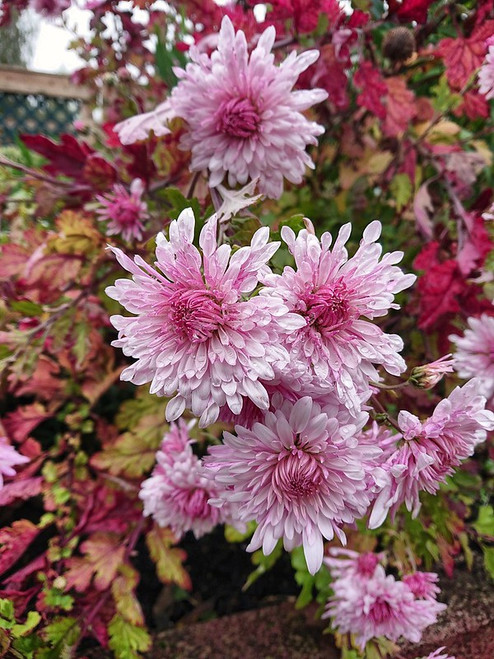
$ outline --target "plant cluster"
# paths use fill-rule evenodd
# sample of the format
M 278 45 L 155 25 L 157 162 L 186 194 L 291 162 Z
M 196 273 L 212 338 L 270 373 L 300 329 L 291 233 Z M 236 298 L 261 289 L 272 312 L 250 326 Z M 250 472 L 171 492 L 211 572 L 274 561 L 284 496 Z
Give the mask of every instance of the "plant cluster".
M 94 119 L 55 140 L 28 134 L 0 152 L 0 361 L 2 368 L 0 422 L 0 576 L 0 653 L 39 658 L 79 656 L 91 639 L 123 659 L 135 657 L 150 648 L 151 638 L 138 592 L 142 556 L 152 560 L 157 577 L 175 598 L 189 599 L 193 590 L 182 540 L 190 532 L 198 539 L 224 523 L 226 540 L 254 553 L 250 584 L 288 550 L 300 591 L 298 607 L 317 599 L 345 658 L 394 655 L 400 636 L 415 642 L 443 610 L 434 565 L 452 577 L 459 556 L 470 566 L 480 551 L 488 574 L 494 577 L 494 510 L 487 499 L 494 477 L 494 421 L 493 195 L 494 1 L 368 0 L 279 0 L 228 3 L 88 0 L 92 34 L 72 43 L 86 64 L 73 78 L 93 90 Z M 69 0 L 0 2 L 0 23 L 9 23 L 12 9 L 32 8 L 63 22 Z M 447 658 L 441 647 L 429 657 Z

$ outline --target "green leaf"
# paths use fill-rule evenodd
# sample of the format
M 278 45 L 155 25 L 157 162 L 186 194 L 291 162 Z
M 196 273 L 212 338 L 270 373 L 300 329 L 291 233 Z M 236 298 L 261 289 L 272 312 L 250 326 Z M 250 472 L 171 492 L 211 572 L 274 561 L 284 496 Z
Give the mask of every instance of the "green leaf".
M 486 570 L 494 580 L 494 547 L 489 547 L 483 546 L 484 558 L 484 565 Z
M 33 316 L 40 316 L 43 312 L 43 307 L 40 305 L 30 301 L 26 300 L 19 300 L 11 303 L 12 310 L 19 312 L 26 316 L 32 317 Z
M 151 638 L 145 629 L 132 624 L 123 619 L 120 615 L 116 614 L 112 619 L 109 625 L 108 630 L 110 638 L 109 641 L 109 647 L 115 654 L 116 659 L 138 659 L 138 652 L 144 652 L 150 649 L 151 645 Z
M 200 204 L 197 198 L 188 199 L 176 188 L 171 187 L 166 189 L 163 194 L 164 198 L 171 204 L 172 209 L 167 211 L 167 215 L 173 219 L 177 219 L 182 211 L 187 208 L 192 208 L 196 221 L 199 221 L 201 216 L 200 208 Z
M 477 519 L 472 525 L 479 534 L 484 535 L 490 536 L 494 536 L 494 510 L 493 506 L 486 505 L 480 507 Z
M 0 616 L 5 619 L 10 621 L 14 620 L 14 606 L 12 601 L 8 599 L 0 599 Z
M 41 620 L 41 615 L 36 611 L 29 611 L 25 622 L 21 624 L 17 624 L 12 627 L 12 635 L 17 638 L 27 635 L 31 631 L 38 625 Z
M 173 56 L 173 52 L 168 50 L 165 44 L 158 36 L 158 41 L 156 45 L 155 56 L 155 61 L 156 67 L 160 76 L 171 90 L 177 83 L 178 79 L 173 71 L 173 67 L 176 63 Z
M 152 559 L 155 563 L 158 577 L 164 583 L 174 583 L 185 589 L 190 590 L 191 586 L 190 578 L 183 566 L 183 562 L 186 558 L 185 552 L 181 549 L 173 546 L 176 541 L 170 529 L 161 527 L 154 525 L 151 531 L 146 534 L 146 542 Z
M 396 203 L 397 212 L 400 212 L 411 200 L 413 189 L 412 183 L 409 176 L 405 173 L 399 173 L 393 177 L 390 186 L 390 191 L 392 194 Z
M 117 612 L 129 623 L 140 626 L 144 625 L 144 619 L 141 607 L 135 595 L 135 589 L 139 581 L 139 573 L 129 564 L 122 564 L 119 569 L 119 573 L 112 582 L 111 588 Z
M 60 617 L 55 619 L 52 623 L 48 625 L 42 630 L 41 635 L 49 644 L 52 647 L 39 649 L 36 653 L 36 659 L 60 659 L 63 657 L 70 656 L 70 649 L 78 641 L 81 631 L 77 619 L 73 617 Z
M 225 538 L 229 543 L 237 543 L 242 542 L 250 537 L 253 533 L 257 524 L 253 521 L 247 523 L 246 532 L 240 532 L 234 527 L 227 524 L 226 523 L 224 532 Z
M 74 334 L 75 340 L 72 351 L 77 360 L 76 365 L 79 369 L 84 362 L 91 347 L 90 338 L 91 330 L 91 326 L 85 323 L 77 323 L 74 328 Z

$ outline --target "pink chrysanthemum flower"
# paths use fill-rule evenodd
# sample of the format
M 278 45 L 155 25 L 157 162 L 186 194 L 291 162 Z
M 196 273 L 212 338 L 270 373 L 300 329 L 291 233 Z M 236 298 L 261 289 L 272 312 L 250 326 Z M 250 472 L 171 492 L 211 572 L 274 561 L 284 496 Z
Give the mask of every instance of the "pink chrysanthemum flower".
M 177 420 L 187 406 L 200 420 L 200 426 L 205 427 L 217 419 L 220 408 L 227 405 L 233 414 L 240 414 L 244 396 L 260 408 L 268 409 L 270 402 L 265 388 L 260 381 L 274 378 L 273 366 L 278 362 L 285 366 L 289 357 L 281 344 L 279 332 L 289 332 L 300 326 L 300 318 L 290 313 L 282 303 L 272 304 L 260 296 L 244 299 L 256 288 L 260 274 L 269 269 L 266 264 L 278 247 L 279 243 L 268 243 L 269 228 L 260 228 L 253 237 L 251 245 L 241 248 L 231 255 L 231 247 L 225 244 L 218 247 L 216 241 L 218 216 L 211 217 L 200 232 L 200 252 L 193 244 L 195 220 L 191 209 L 186 209 L 169 227 L 169 240 L 162 234 L 157 235 L 156 270 L 137 256 L 132 262 L 121 250 L 113 249 L 119 263 L 133 275 L 133 280 L 119 280 L 106 292 L 137 317 L 112 316 L 111 321 L 119 332 L 119 339 L 112 344 L 138 360 L 123 371 L 121 378 L 137 384 L 151 382 L 150 393 L 175 397 L 169 401 L 166 411 L 168 421 Z
M 99 221 L 109 221 L 106 230 L 107 235 L 120 235 L 125 241 L 137 240 L 141 239 L 144 228 L 142 221 L 149 217 L 146 203 L 141 198 L 144 191 L 144 187 L 143 182 L 139 179 L 134 179 L 130 185 L 130 195 L 122 184 L 114 184 L 112 193 L 105 195 L 97 195 L 96 198 L 100 203 L 103 206 L 95 212 L 100 216 Z
M 396 581 L 392 575 L 387 576 L 382 565 L 377 565 L 371 577 L 367 575 L 337 578 L 332 584 L 334 594 L 329 600 L 323 618 L 333 617 L 333 625 L 341 633 L 354 634 L 357 643 L 363 651 L 367 642 L 372 638 L 383 636 L 394 641 L 402 637 L 414 642 L 420 641 L 422 631 L 428 626 L 436 622 L 438 614 L 445 609 L 445 605 L 432 599 L 416 599 L 412 592 L 404 582 Z
M 188 130 L 183 139 L 183 147 L 192 152 L 191 170 L 196 171 L 210 169 L 210 187 L 215 187 L 227 177 L 229 186 L 244 184 L 249 180 L 259 179 L 258 187 L 260 192 L 272 198 L 280 197 L 283 190 L 283 177 L 296 184 L 301 183 L 306 167 L 314 167 L 312 160 L 305 150 L 308 144 L 317 144 L 317 138 L 324 130 L 322 126 L 306 118 L 301 112 L 327 98 L 327 92 L 321 89 L 292 91 L 298 76 L 317 60 L 320 51 L 314 50 L 307 51 L 298 56 L 293 51 L 280 66 L 275 65 L 271 51 L 275 38 L 275 28 L 271 26 L 260 37 L 256 47 L 249 56 L 245 33 L 240 30 L 236 33 L 229 18 L 224 16 L 218 38 L 217 48 L 210 57 L 193 46 L 189 52 L 191 61 L 185 69 L 173 69 L 180 80 L 168 99 L 153 112 L 129 119 L 117 125 L 116 129 L 123 144 L 145 138 L 152 128 L 157 136 L 169 132 L 166 123 L 175 115 L 187 121 Z
M 160 526 L 169 526 L 179 540 L 189 529 L 198 538 L 210 531 L 219 523 L 226 521 L 227 506 L 221 509 L 210 506 L 207 500 L 218 495 L 217 488 L 209 476 L 208 471 L 203 468 L 201 462 L 193 453 L 186 423 L 180 419 L 178 424 L 172 423 L 162 442 L 161 449 L 157 452 L 156 459 L 157 463 L 150 478 L 142 482 L 139 496 L 144 503 L 144 516 L 151 515 Z
M 478 378 L 479 393 L 490 399 L 494 394 L 494 317 L 483 314 L 478 318 L 472 317 L 467 320 L 468 326 L 463 336 L 452 335 L 448 337 L 457 347 L 454 357 L 454 366 L 459 376 L 463 378 Z
M 369 521 L 369 528 L 376 528 L 381 525 L 389 512 L 394 515 L 403 502 L 415 518 L 420 508 L 419 491 L 424 490 L 431 494 L 435 493 L 439 487 L 461 462 L 471 455 L 478 444 L 486 439 L 486 432 L 494 429 L 494 413 L 485 409 L 486 398 L 478 394 L 479 384 L 475 379 L 461 387 L 457 387 L 448 398 L 441 401 L 436 407 L 431 417 L 422 422 L 414 415 L 404 411 L 399 413 L 398 423 L 402 432 L 402 443 L 381 466 L 379 476 L 382 488 L 376 498 Z
M 446 649 L 445 646 L 443 646 L 431 653 L 426 657 L 422 657 L 421 659 L 455 659 L 457 658 L 441 652 Z
M 213 503 L 220 505 L 224 501 L 237 505 L 235 516 L 242 522 L 254 520 L 259 524 L 247 549 L 253 551 L 261 547 L 266 556 L 272 552 L 281 538 L 287 551 L 303 544 L 308 570 L 313 574 L 320 568 L 323 556 L 323 538 L 330 540 L 336 534 L 342 541 L 346 540 L 340 526 L 363 516 L 368 508 L 369 500 L 365 480 L 367 449 L 358 445 L 355 435 L 367 420 L 367 414 L 361 414 L 356 425 L 342 423 L 340 419 L 331 417 L 307 395 L 294 403 L 282 401 L 274 412 L 267 412 L 262 423 L 254 423 L 252 431 L 240 426 L 235 427 L 237 437 L 226 431 L 223 445 L 211 447 L 206 463 L 215 472 L 215 479 L 223 489 L 221 497 Z
M 425 599 L 427 598 L 435 600 L 440 592 L 440 588 L 436 585 L 438 581 L 438 576 L 436 573 L 424 572 L 415 572 L 410 574 L 404 575 L 402 580 L 417 598 Z
M 487 54 L 478 74 L 479 84 L 479 92 L 484 95 L 486 99 L 490 99 L 494 98 L 494 36 L 487 38 L 486 44 L 488 48 Z
M 4 484 L 3 476 L 7 476 L 11 477 L 17 475 L 14 466 L 20 465 L 29 462 L 29 457 L 20 454 L 10 445 L 5 437 L 0 437 L 0 489 Z
M 369 379 L 380 379 L 374 365 L 382 365 L 389 372 L 397 376 L 406 369 L 405 362 L 398 353 L 404 345 L 399 335 L 385 334 L 377 325 L 367 321 L 386 314 L 390 308 L 400 308 L 393 300 L 395 294 L 410 286 L 417 278 L 411 274 L 405 275 L 395 264 L 401 260 L 403 252 L 386 253 L 380 261 L 382 247 L 375 242 L 381 234 L 381 224 L 375 220 L 366 228 L 359 249 L 351 259 L 344 246 L 350 236 L 351 225 L 347 224 L 341 229 L 331 251 L 332 236 L 325 232 L 320 240 L 306 229 L 300 231 L 297 237 L 289 227 L 282 227 L 282 236 L 295 260 L 297 270 L 287 266 L 281 275 L 272 274 L 262 279 L 266 286 L 260 294 L 274 300 L 280 300 L 304 320 L 303 327 L 286 337 L 286 345 L 293 360 L 298 360 L 309 366 L 317 380 L 329 382 L 343 402 L 355 409 L 359 409 L 362 403 L 357 391 L 367 389 Z
M 329 568 L 333 579 L 354 579 L 361 580 L 365 578 L 370 578 L 374 575 L 377 566 L 385 555 L 382 553 L 378 554 L 371 552 L 365 552 L 361 553 L 348 549 L 331 547 L 329 551 L 330 555 L 323 559 L 324 564 Z

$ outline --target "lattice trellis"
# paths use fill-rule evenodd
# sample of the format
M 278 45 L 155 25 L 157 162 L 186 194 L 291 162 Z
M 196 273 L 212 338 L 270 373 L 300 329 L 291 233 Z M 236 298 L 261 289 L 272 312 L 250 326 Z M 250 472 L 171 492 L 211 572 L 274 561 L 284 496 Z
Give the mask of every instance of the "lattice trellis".
M 73 123 L 79 114 L 81 106 L 81 100 L 47 96 L 43 94 L 25 94 L 0 91 L 0 144 L 14 144 L 16 136 L 23 133 L 34 134 L 39 133 L 50 136 L 58 136 L 63 133 L 73 132 Z

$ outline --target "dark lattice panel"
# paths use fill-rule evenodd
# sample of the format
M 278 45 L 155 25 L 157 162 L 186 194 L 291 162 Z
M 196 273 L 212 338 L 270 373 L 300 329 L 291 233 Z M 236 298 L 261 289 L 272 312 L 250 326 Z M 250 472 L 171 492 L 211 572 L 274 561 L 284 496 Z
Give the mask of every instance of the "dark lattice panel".
M 79 100 L 53 97 L 46 96 L 42 94 L 20 94 L 0 91 L 0 144 L 11 144 L 15 142 L 15 137 L 19 134 L 25 133 L 32 134 L 42 134 L 50 136 L 54 136 L 73 131 L 73 123 L 79 114 L 81 102 Z

